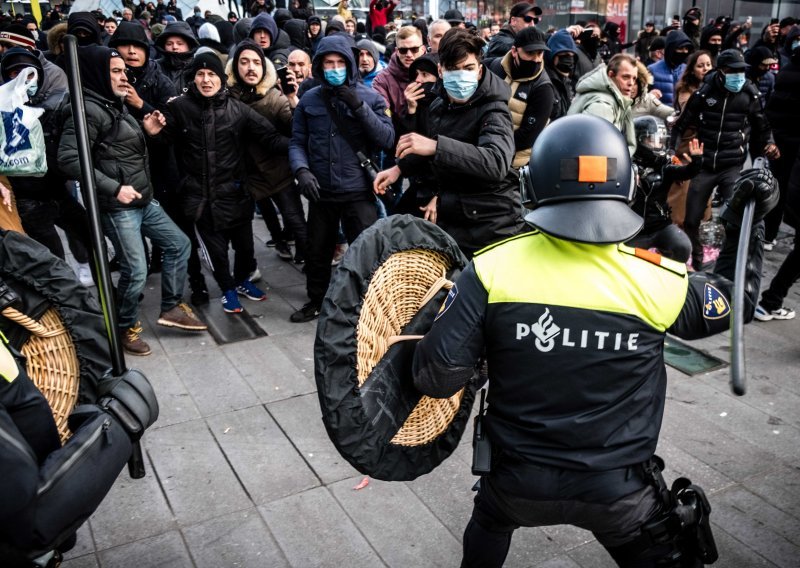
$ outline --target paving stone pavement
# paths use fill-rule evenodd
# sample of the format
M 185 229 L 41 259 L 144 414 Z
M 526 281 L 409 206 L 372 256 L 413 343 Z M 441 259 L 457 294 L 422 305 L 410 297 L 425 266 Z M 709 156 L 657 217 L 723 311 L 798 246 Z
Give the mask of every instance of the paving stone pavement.
M 68 555 L 64 568 L 114 567 L 446 567 L 459 565 L 461 535 L 471 510 L 473 476 L 469 473 L 471 434 L 465 436 L 458 450 L 434 472 L 408 483 L 371 482 L 358 492 L 353 489 L 363 478 L 335 451 L 322 426 L 313 375 L 314 323 L 291 324 L 287 317 L 305 302 L 303 273 L 262 245 L 266 238 L 263 222 L 256 219 L 257 255 L 268 293 L 267 302 L 243 304 L 269 336 L 219 347 L 208 333 L 190 334 L 158 326 L 159 278 L 151 275 L 142 309 L 151 357 L 127 357 L 127 365 L 143 370 L 158 392 L 162 415 L 143 440 L 148 476 L 132 481 L 124 471 L 100 508 L 80 530 L 77 546 Z M 742 398 L 730 394 L 728 368 L 691 378 L 669 367 L 668 399 L 658 452 L 666 459 L 668 482 L 683 474 L 707 489 L 713 510 L 711 518 L 720 552 L 719 567 L 797 567 L 800 561 L 800 319 L 786 322 L 753 323 L 747 327 L 748 394 Z M 615 566 L 589 532 L 566 526 L 517 530 L 506 565 L 510 567 L 566 568 Z M 774 252 L 766 253 L 766 283 L 789 249 L 792 236 L 784 231 Z M 728 362 L 728 334 L 691 343 Z M 800 308 L 800 286 L 795 286 L 785 303 Z

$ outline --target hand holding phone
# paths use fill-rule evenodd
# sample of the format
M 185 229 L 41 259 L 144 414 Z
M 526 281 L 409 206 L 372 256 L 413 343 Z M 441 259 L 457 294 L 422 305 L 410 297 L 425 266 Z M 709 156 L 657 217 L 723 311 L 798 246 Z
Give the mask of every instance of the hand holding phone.
M 287 96 L 296 92 L 297 88 L 296 80 L 294 75 L 288 67 L 286 66 L 276 69 L 280 85 L 281 91 Z

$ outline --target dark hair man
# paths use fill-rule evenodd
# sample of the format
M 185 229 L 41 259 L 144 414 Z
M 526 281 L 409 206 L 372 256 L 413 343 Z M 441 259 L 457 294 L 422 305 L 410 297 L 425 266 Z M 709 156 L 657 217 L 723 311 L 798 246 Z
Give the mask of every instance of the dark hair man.
M 545 52 L 545 67 L 554 90 L 554 97 L 553 106 L 550 117 L 551 121 L 566 115 L 575 95 L 575 88 L 572 76 L 575 69 L 577 55 L 576 54 L 577 48 L 571 35 L 567 30 L 559 30 L 550 36 L 547 42 L 549 50 Z
M 513 128 L 507 102 L 510 97 L 510 89 L 498 76 L 485 69 L 481 62 L 483 40 L 467 30 L 453 28 L 446 33 L 440 45 L 439 73 L 442 78 L 444 94 L 430 105 L 425 130 L 403 135 L 398 141 L 396 155 L 399 164 L 380 173 L 374 183 L 375 191 L 381 193 L 401 176 L 425 177 L 431 185 L 435 196 L 426 208 L 425 218 L 437 223 L 455 239 L 461 249 L 469 256 L 490 243 L 518 233 L 523 227 L 520 211 L 517 171 L 511 167 L 514 153 Z
M 92 148 L 92 155 L 103 229 L 111 241 L 120 260 L 120 275 L 117 291 L 121 343 L 127 353 L 141 356 L 151 354 L 150 346 L 141 338 L 142 327 L 138 317 L 140 296 L 144 290 L 147 273 L 146 256 L 142 239 L 142 234 L 161 248 L 164 253 L 161 282 L 161 313 L 158 324 L 193 331 L 206 330 L 205 326 L 181 300 L 185 287 L 190 244 L 188 239 L 153 198 L 153 188 L 149 175 L 149 155 L 139 123 L 127 112 L 123 102 L 131 87 L 126 74 L 125 62 L 117 51 L 102 46 L 86 46 L 78 51 L 84 93 L 88 133 Z M 80 179 L 81 175 L 74 121 L 71 115 L 65 121 L 58 154 L 59 167 L 71 179 Z
M 692 340 L 727 330 L 737 243 L 743 203 L 755 197 L 758 220 L 775 204 L 774 179 L 760 170 L 745 172 L 727 214 L 726 241 L 715 272 L 688 276 L 684 264 L 620 244 L 636 234 L 643 222 L 628 206 L 634 184 L 626 141 L 608 122 L 591 116 L 568 116 L 558 120 L 537 139 L 525 181 L 533 210 L 525 218 L 534 230 L 479 252 L 458 278 L 434 324 L 417 345 L 413 363 L 414 385 L 422 394 L 442 399 L 456 394 L 468 381 L 475 381 L 483 360 L 488 362 L 490 387 L 483 427 L 491 446 L 490 471 L 482 474 L 471 518 L 464 533 L 462 568 L 503 566 L 515 528 L 570 524 L 590 531 L 620 566 L 697 565 L 713 562 L 717 556 L 710 530 L 702 531 L 707 543 L 691 537 L 700 529 L 686 514 L 679 522 L 671 492 L 662 477 L 663 462 L 654 458 L 665 403 L 667 375 L 663 357 L 666 332 Z M 763 225 L 759 222 L 747 239 L 750 252 L 746 273 L 747 300 L 743 321 L 751 320 L 761 273 Z M 706 521 L 710 508 L 701 488 L 685 485 L 677 496 Z
M 508 23 L 501 28 L 497 34 L 493 36 L 488 46 L 486 53 L 486 57 L 503 57 L 512 47 L 515 36 L 525 28 L 534 26 L 542 12 L 540 8 L 529 3 L 523 2 L 515 3 L 511 8 Z
M 684 229 L 692 241 L 692 262 L 695 269 L 700 271 L 703 261 L 703 252 L 699 237 L 699 225 L 714 187 L 723 199 L 731 199 L 735 182 L 746 158 L 748 143 L 753 156 L 764 155 L 772 160 L 778 158 L 780 153 L 774 143 L 771 130 L 763 112 L 758 90 L 745 76 L 746 65 L 742 53 L 734 48 L 722 52 L 718 58 L 718 70 L 709 72 L 701 87 L 691 97 L 672 130 L 670 147 L 674 149 L 687 128 L 696 128 L 699 140 L 704 144 L 703 167 L 699 175 L 692 180 L 687 197 Z
M 155 47 L 160 56 L 157 62 L 161 70 L 172 82 L 177 92 L 181 94 L 191 81 L 187 81 L 185 72 L 191 64 L 196 50 L 200 45 L 187 22 L 175 22 L 167 25 L 163 32 L 159 35 L 155 42 Z
M 320 83 L 302 96 L 295 111 L 289 161 L 301 192 L 309 200 L 308 223 L 308 255 L 306 261 L 307 290 L 309 302 L 291 316 L 293 322 L 309 321 L 318 317 L 321 304 L 330 280 L 330 269 L 340 223 L 349 243 L 377 219 L 376 204 L 368 176 L 357 153 L 369 156 L 382 149 L 391 148 L 394 142 L 394 132 L 384 98 L 362 83 L 349 40 L 339 33 L 321 40 L 312 64 L 312 75 Z

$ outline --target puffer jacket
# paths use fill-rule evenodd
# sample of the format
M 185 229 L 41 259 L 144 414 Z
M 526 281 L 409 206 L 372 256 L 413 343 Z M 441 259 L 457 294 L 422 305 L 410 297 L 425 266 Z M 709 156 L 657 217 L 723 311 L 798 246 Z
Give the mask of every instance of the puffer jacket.
M 187 86 L 184 74 L 191 64 L 195 51 L 199 47 L 199 43 L 188 23 L 181 21 L 169 23 L 155 41 L 155 49 L 160 58 L 156 62 L 161 70 L 173 84 L 177 93 L 183 92 Z M 186 41 L 190 49 L 188 53 L 179 53 L 167 52 L 164 48 L 166 41 L 171 36 L 179 36 Z
M 608 77 L 606 65 L 603 64 L 581 78 L 576 87 L 576 95 L 569 109 L 568 115 L 587 113 L 604 119 L 610 122 L 622 132 L 626 139 L 631 156 L 636 152 L 636 141 L 631 108 L 632 100 L 621 93 Z
M 128 108 L 135 118 L 140 119 L 157 109 L 164 110 L 167 101 L 178 93 L 172 81 L 164 74 L 156 62 L 148 60 L 142 68 L 136 69 L 128 68 L 129 81 L 134 88 L 139 97 L 143 99 L 144 103 L 141 109 Z
M 394 130 L 385 100 L 376 92 L 361 83 L 354 56 L 347 39 L 337 33 L 322 39 L 312 64 L 312 75 L 320 84 L 304 93 L 295 109 L 292 136 L 289 152 L 290 167 L 295 174 L 302 168 L 308 168 L 319 182 L 321 199 L 331 201 L 344 201 L 360 199 L 372 195 L 372 183 L 362 168 L 354 150 L 340 133 L 329 113 L 326 98 L 331 96 L 333 90 L 324 79 L 322 61 L 325 54 L 334 53 L 341 55 L 346 62 L 348 73 L 348 85 L 355 85 L 358 98 L 364 102 L 355 112 L 334 97 L 330 98 L 349 130 L 352 139 L 362 144 L 366 155 L 373 155 L 379 151 L 391 148 L 394 142 Z
M 181 195 L 185 214 L 192 219 L 198 219 L 206 207 L 210 207 L 215 230 L 222 230 L 240 225 L 252 219 L 252 199 L 240 183 L 246 176 L 244 157 L 247 143 L 259 143 L 269 152 L 276 154 L 286 153 L 289 141 L 275 129 L 270 122 L 241 102 L 233 98 L 222 88 L 214 97 L 203 97 L 192 82 L 186 92 L 168 103 L 166 115 L 167 125 L 160 135 L 168 142 L 174 143 L 177 158 L 184 176 L 178 190 Z
M 485 57 L 497 57 L 502 58 L 505 54 L 509 52 L 514 43 L 515 35 L 514 31 L 507 24 L 500 28 L 500 29 L 495 36 L 493 36 L 488 45 Z
M 800 129 L 796 128 L 800 121 L 800 53 L 788 62 L 776 76 L 775 88 L 766 108 L 766 113 L 773 130 L 778 138 L 796 146 L 800 145 Z
M 755 156 L 760 155 L 766 145 L 774 143 L 771 130 L 762 109 L 760 92 L 748 79 L 740 92 L 733 93 L 725 89 L 723 76 L 715 70 L 707 74 L 701 87 L 692 95 L 671 132 L 670 147 L 675 148 L 684 130 L 690 127 L 697 128 L 697 136 L 704 145 L 703 168 L 715 172 L 734 166 L 741 166 L 746 159 L 749 143 L 751 152 Z
M 127 111 L 120 99 L 112 100 L 103 97 L 91 90 L 84 88 L 84 98 L 86 119 L 98 196 L 98 204 L 103 212 L 140 208 L 145 206 L 152 200 L 153 192 L 148 173 L 150 169 L 145 135 L 138 123 Z M 65 120 L 58 152 L 58 166 L 67 179 L 82 179 L 74 121 L 70 113 Z M 124 205 L 116 199 L 121 185 L 131 185 L 142 197 Z
M 398 164 L 404 176 L 422 177 L 439 197 L 437 216 L 437 223 L 454 238 L 465 253 L 471 254 L 487 245 L 522 231 L 524 227 L 518 190 L 518 172 L 511 167 L 514 154 L 514 142 L 511 117 L 507 102 L 510 97 L 510 89 L 503 80 L 484 68 L 478 88 L 469 100 L 462 104 L 452 103 L 444 92 L 430 104 L 426 130 L 419 133 L 437 140 L 436 153 L 431 157 L 412 156 L 399 160 Z
M 282 135 L 290 138 L 292 129 L 292 113 L 288 99 L 275 88 L 277 77 L 276 69 L 269 60 L 263 60 L 264 77 L 254 88 L 247 87 L 237 80 L 234 67 L 242 50 L 247 48 L 260 51 L 258 45 L 248 39 L 238 45 L 233 56 L 229 58 L 226 68 L 227 82 L 231 96 L 247 104 L 259 114 L 269 120 Z M 247 146 L 247 166 L 248 174 L 245 186 L 256 201 L 275 194 L 289 186 L 294 180 L 288 164 L 288 153 L 279 154 L 269 151 L 260 144 L 254 143 Z
M 661 102 L 669 106 L 673 106 L 675 85 L 677 84 L 685 68 L 685 63 L 681 64 L 676 67 L 672 67 L 669 62 L 672 58 L 676 48 L 689 46 L 691 51 L 692 40 L 682 31 L 677 30 L 668 34 L 665 41 L 665 56 L 662 60 L 648 66 L 648 70 L 652 73 L 654 79 L 653 87 L 660 90 L 662 94 Z

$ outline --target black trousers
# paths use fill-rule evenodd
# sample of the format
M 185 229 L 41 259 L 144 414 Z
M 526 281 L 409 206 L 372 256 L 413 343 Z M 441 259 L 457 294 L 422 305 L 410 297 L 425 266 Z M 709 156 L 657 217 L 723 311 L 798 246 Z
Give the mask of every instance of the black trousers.
M 628 550 L 622 555 L 623 545 L 635 539 L 647 521 L 660 514 L 660 504 L 653 488 L 647 484 L 638 472 L 638 468 L 626 468 L 604 472 L 579 472 L 516 462 L 493 464 L 493 472 L 482 478 L 471 518 L 464 532 L 462 568 L 480 568 L 501 567 L 506 559 L 513 532 L 520 526 L 534 527 L 569 524 L 591 531 L 619 565 L 627 568 L 652 567 L 671 549 L 669 545 L 650 548 L 631 555 Z
M 17 207 L 23 227 L 28 235 L 45 246 L 55 255 L 63 260 L 65 256 L 64 248 L 56 227 L 61 228 L 66 234 L 71 251 L 76 261 L 83 264 L 89 262 L 89 256 L 88 252 L 91 248 L 91 239 L 87 213 L 83 207 L 72 195 L 66 194 L 62 198 L 44 201 L 21 198 L 17 200 Z
M 237 285 L 247 279 L 251 270 L 252 261 L 254 254 L 252 223 L 248 222 L 229 228 L 219 230 L 215 229 L 210 210 L 206 207 L 200 218 L 196 222 L 197 236 L 201 251 L 210 266 L 214 277 L 223 294 L 227 291 L 235 289 Z M 229 246 L 234 250 L 234 261 L 233 274 L 231 274 L 228 256 Z
M 797 144 L 792 144 L 776 136 L 776 141 L 782 156 L 777 160 L 770 162 L 771 169 L 779 185 L 780 196 L 778 204 L 765 218 L 765 241 L 770 242 L 776 239 L 784 213 L 784 208 L 793 166 L 800 157 L 800 148 Z
M 331 274 L 331 263 L 336 245 L 340 222 L 348 243 L 352 243 L 363 231 L 377 220 L 377 211 L 374 199 L 361 199 L 356 201 L 340 202 L 318 201 L 310 204 L 308 224 L 308 254 L 306 259 L 307 293 L 311 303 L 321 304 L 330 282 Z
M 719 188 L 718 193 L 726 200 L 732 196 L 734 184 L 740 174 L 741 166 L 733 166 L 716 172 L 704 169 L 691 181 L 686 200 L 686 210 L 684 224 L 684 230 L 691 240 L 693 261 L 697 260 L 702 261 L 703 251 L 699 236 L 699 228 L 709 199 L 715 187 Z M 700 268 L 699 263 L 694 262 L 696 270 Z
M 257 202 L 271 237 L 276 241 L 289 240 L 288 235 L 294 236 L 296 254 L 304 258 L 306 257 L 308 236 L 307 226 L 300 196 L 296 186 L 292 185 L 267 198 L 263 199 Z M 283 230 L 274 209 L 273 203 L 277 206 L 283 219 Z
M 173 221 L 186 235 L 190 241 L 190 254 L 187 266 L 188 278 L 190 286 L 193 291 L 198 291 L 206 289 L 205 279 L 202 273 L 202 265 L 198 254 L 199 244 L 196 233 L 194 220 L 190 219 L 184 212 L 181 197 L 172 192 L 165 194 L 165 200 L 161 202 L 163 209 Z

